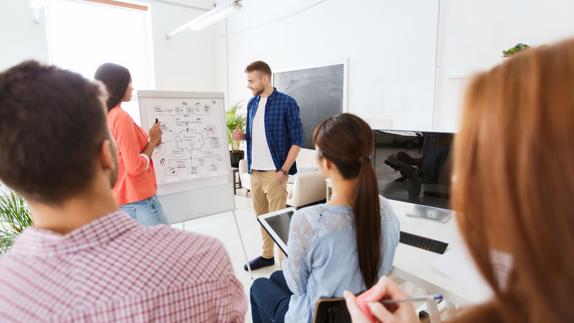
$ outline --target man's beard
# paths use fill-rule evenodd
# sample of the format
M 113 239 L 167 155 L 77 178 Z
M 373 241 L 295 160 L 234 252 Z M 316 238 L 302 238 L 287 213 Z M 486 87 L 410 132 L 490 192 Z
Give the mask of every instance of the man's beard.
M 264 87 L 261 88 L 255 91 L 254 96 L 260 96 L 264 91 Z

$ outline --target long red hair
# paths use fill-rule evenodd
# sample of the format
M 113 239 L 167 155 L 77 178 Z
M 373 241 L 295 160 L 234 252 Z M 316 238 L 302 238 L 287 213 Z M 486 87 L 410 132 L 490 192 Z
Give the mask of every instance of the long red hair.
M 472 255 L 480 271 L 494 291 L 495 297 L 492 302 L 469 311 L 460 320 L 464 322 L 574 322 L 574 253 L 574 95 L 574 39 L 559 44 L 530 49 L 475 77 L 467 90 L 460 131 L 455 140 L 455 155 L 453 185 L 453 205 L 457 213 L 457 221 Z M 505 288 L 499 280 L 491 261 L 491 250 L 505 251 L 513 257 L 513 265 Z

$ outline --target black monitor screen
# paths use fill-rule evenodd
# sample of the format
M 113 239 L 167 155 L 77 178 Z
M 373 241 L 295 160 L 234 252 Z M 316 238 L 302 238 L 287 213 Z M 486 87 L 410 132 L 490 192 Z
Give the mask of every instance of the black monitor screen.
M 452 166 L 452 147 L 454 134 L 447 133 L 383 130 L 374 130 L 375 144 L 375 152 L 372 158 L 376 173 L 380 192 L 386 198 L 396 200 L 429 206 L 444 208 L 450 208 L 450 185 Z

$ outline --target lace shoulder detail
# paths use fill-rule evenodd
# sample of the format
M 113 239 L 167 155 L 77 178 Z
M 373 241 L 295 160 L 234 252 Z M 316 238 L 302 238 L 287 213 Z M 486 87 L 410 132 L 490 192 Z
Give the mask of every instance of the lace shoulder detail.
M 322 212 L 319 217 L 319 223 L 327 232 L 331 232 L 343 230 L 348 228 L 354 225 L 354 220 L 353 216 L 352 209 L 348 208 L 343 208 L 335 212 L 325 207 L 324 206 Z
M 299 210 L 294 214 L 291 220 L 288 243 L 288 257 L 285 265 L 284 272 L 287 283 L 291 291 L 296 295 L 300 295 L 306 292 L 307 282 L 311 271 L 312 265 L 310 257 L 313 244 L 322 236 L 332 232 L 346 229 L 355 224 L 354 222 L 351 208 L 340 207 L 336 207 L 325 205 L 318 205 Z
M 316 232 L 314 229 L 308 213 L 303 211 L 299 211 L 293 215 L 290 226 L 288 245 L 289 258 L 295 261 L 290 261 L 291 266 L 300 266 L 312 243 Z
M 296 212 L 291 219 L 287 249 L 288 249 L 288 257 L 285 263 L 284 274 L 287 284 L 292 292 L 297 295 L 301 295 L 305 293 L 308 279 L 311 269 L 310 263 L 308 263 L 307 255 L 315 235 L 315 231 L 306 213 L 301 210 Z

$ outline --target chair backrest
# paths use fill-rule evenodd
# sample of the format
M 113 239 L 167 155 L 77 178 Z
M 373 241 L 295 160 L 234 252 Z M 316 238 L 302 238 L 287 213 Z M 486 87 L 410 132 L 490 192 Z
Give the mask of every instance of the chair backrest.
M 316 154 L 315 150 L 302 148 L 299 153 L 296 159 L 297 167 L 298 169 L 311 168 L 317 168 L 317 166 L 315 160 L 315 154 Z
M 352 323 L 351 318 L 346 306 L 344 298 L 321 298 L 316 302 L 315 306 L 313 322 L 316 323 Z

